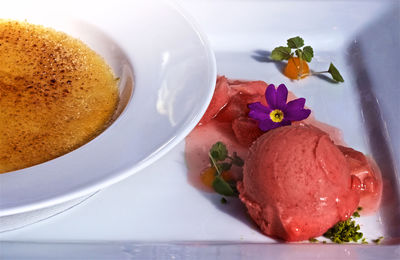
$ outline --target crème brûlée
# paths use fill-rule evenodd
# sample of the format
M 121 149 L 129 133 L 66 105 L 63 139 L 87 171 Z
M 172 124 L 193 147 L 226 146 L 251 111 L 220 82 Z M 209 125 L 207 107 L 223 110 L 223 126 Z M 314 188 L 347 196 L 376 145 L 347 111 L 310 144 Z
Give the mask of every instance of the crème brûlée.
M 118 82 L 111 69 L 105 60 L 81 41 L 61 32 L 48 28 L 23 22 L 7 20 L 0 20 L 0 173 L 12 171 L 35 165 L 55 158 L 71 151 L 91 140 L 107 127 L 116 109 L 118 102 Z

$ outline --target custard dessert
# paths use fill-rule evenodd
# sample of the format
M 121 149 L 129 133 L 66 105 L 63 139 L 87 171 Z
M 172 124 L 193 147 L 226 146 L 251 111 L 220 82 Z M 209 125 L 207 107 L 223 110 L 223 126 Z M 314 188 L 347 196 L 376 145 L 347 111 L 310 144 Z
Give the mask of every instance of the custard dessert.
M 118 81 L 110 67 L 102 58 L 81 41 L 61 32 L 38 25 L 8 20 L 0 20 L 0 173 L 17 170 L 45 162 L 69 152 L 86 143 L 98 135 L 109 125 L 118 103 Z

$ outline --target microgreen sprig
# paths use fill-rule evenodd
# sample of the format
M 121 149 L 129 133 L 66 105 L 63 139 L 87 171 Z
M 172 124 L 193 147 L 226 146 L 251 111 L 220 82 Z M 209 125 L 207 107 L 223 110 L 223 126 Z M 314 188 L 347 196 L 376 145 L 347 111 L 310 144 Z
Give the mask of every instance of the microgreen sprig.
M 288 60 L 296 55 L 299 58 L 308 62 L 312 62 L 311 61 L 314 55 L 313 48 L 310 46 L 306 46 L 302 49 L 300 48 L 304 46 L 304 40 L 300 37 L 296 36 L 298 37 L 294 37 L 287 40 L 287 46 L 280 46 L 274 49 L 271 54 L 271 59 L 279 61 L 284 60 Z
M 271 59 L 278 61 L 288 60 L 296 55 L 299 59 L 307 62 L 311 62 L 311 61 L 314 56 L 314 52 L 312 46 L 307 46 L 303 47 L 304 45 L 304 41 L 301 37 L 297 36 L 287 40 L 287 46 L 280 46 L 275 48 L 271 53 Z M 344 80 L 337 68 L 331 62 L 328 71 L 315 72 L 311 72 L 307 75 L 299 75 L 299 78 L 310 75 L 314 75 L 326 73 L 330 73 L 334 81 L 340 82 L 344 82 Z M 302 73 L 302 62 L 300 62 L 300 70 Z
M 222 173 L 231 169 L 232 165 L 243 166 L 244 163 L 242 159 L 238 156 L 236 152 L 233 153 L 232 156 L 229 156 L 228 151 L 225 144 L 221 142 L 216 142 L 211 148 L 209 152 L 209 156 L 212 167 L 214 167 L 216 171 L 216 175 L 214 180 L 212 184 L 213 189 L 218 193 L 225 196 L 237 196 L 238 192 L 236 188 L 236 183 L 232 181 L 225 181 L 223 177 L 222 178 Z
M 384 237 L 382 236 L 381 236 L 378 238 L 371 241 L 374 242 L 376 244 L 380 244 Z

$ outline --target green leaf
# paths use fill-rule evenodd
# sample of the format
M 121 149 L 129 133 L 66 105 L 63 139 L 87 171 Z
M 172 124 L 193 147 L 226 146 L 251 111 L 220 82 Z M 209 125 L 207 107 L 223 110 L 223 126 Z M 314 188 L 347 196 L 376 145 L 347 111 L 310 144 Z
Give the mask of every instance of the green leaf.
M 237 166 L 242 167 L 244 164 L 243 158 L 242 160 L 239 156 L 238 157 L 236 152 L 235 151 L 232 156 L 232 164 L 236 165 Z
M 298 58 L 299 57 L 301 59 L 303 59 L 303 51 L 301 49 L 297 49 L 295 52 Z
M 312 59 L 314 54 L 313 49 L 311 46 L 305 46 L 303 49 L 302 54 L 303 52 L 302 59 L 308 62 L 311 62 Z
M 304 46 L 304 41 L 301 37 L 297 36 L 298 37 L 294 37 L 287 40 L 287 46 L 293 49 L 296 49 L 301 47 Z
M 231 180 L 227 182 L 230 186 L 234 193 L 234 196 L 238 196 L 239 194 L 238 190 L 237 189 L 237 182 L 235 180 Z
M 227 196 L 235 196 L 235 193 L 230 184 L 224 180 L 221 176 L 216 176 L 212 184 L 213 187 L 216 192 L 222 195 Z
M 276 48 L 271 52 L 271 59 L 274 60 L 280 61 L 283 60 L 288 60 L 291 56 L 291 49 L 288 47 L 280 46 Z
M 343 78 L 337 69 L 333 64 L 334 63 L 330 63 L 330 67 L 329 67 L 328 71 L 332 76 L 332 78 L 336 81 L 340 82 L 344 82 L 344 79 Z
M 222 197 L 220 201 L 222 204 L 227 204 L 227 202 L 226 198 Z
M 226 146 L 221 142 L 217 142 L 211 147 L 210 152 L 211 157 L 216 161 L 222 161 L 226 159 L 228 154 Z
M 313 51 L 312 47 L 308 46 L 307 46 L 302 49 L 304 50 L 298 49 L 295 52 L 297 56 L 298 57 L 303 60 L 309 62 L 311 62 L 313 55 Z
M 219 163 L 215 166 L 218 167 L 219 172 L 221 172 L 222 174 L 222 172 L 230 170 L 232 165 L 233 164 L 229 163 L 223 162 L 225 163 Z

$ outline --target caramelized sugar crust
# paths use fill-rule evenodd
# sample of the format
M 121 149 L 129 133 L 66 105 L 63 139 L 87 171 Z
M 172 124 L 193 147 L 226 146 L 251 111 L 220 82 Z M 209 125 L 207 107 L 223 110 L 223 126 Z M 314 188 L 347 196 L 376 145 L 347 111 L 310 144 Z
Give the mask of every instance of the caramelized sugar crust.
M 102 58 L 82 42 L 58 31 L 29 23 L 6 20 L 0 20 L 0 173 L 7 172 L 27 167 L 47 161 L 71 151 L 91 140 L 107 127 L 118 103 L 118 82 L 111 69 Z

